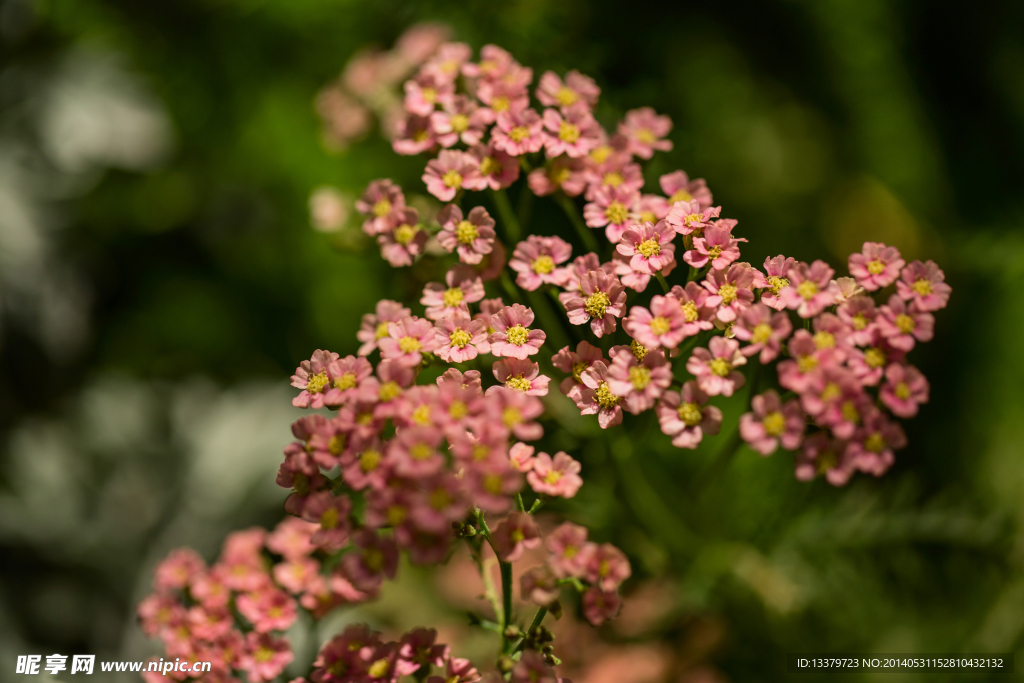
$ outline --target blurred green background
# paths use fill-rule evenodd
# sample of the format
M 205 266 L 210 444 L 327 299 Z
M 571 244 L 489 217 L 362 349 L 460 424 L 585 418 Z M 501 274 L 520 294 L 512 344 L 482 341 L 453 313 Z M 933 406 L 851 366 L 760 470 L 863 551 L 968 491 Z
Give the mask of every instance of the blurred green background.
M 367 249 L 309 227 L 310 190 L 327 183 L 355 196 L 373 178 L 388 176 L 418 192 L 423 159 L 397 158 L 376 131 L 342 151 L 326 149 L 313 99 L 358 49 L 389 48 L 405 28 L 419 21 L 442 21 L 473 47 L 497 42 L 538 73 L 576 68 L 598 79 L 606 115 L 647 104 L 673 117 L 675 149 L 649 165 L 649 179 L 678 167 L 707 180 L 724 215 L 737 218 L 750 262 L 781 252 L 805 260 L 824 257 L 844 272 L 846 255 L 867 239 L 886 240 L 911 257 L 938 261 L 954 289 L 950 307 L 939 314 L 935 340 L 912 354 L 932 383 L 932 401 L 906 427 L 911 443 L 885 478 L 858 477 L 844 489 L 793 481 L 791 455 L 780 452 L 765 460 L 745 449 L 711 483 L 695 492 L 694 482 L 714 453 L 673 450 L 664 438 L 626 440 L 634 423 L 579 452 L 587 483 L 578 499 L 560 509 L 631 553 L 635 577 L 626 591 L 660 608 L 587 640 L 595 664 L 574 663 L 577 682 L 786 681 L 784 654 L 797 651 L 1015 652 L 1024 668 L 1024 161 L 1024 5 L 1018 1 L 811 0 L 647 3 L 517 0 L 503 3 L 306 0 L 0 0 L 0 666 L 7 681 L 17 653 L 96 653 L 100 659 L 136 659 L 158 651 L 134 626 L 134 603 L 146 592 L 153 563 L 174 546 L 190 544 L 211 558 L 228 530 L 280 520 L 284 493 L 272 481 L 294 412 L 287 377 L 315 347 L 353 353 L 358 320 L 381 297 L 407 297 L 417 289 Z M 553 435 L 569 446 L 594 433 L 591 426 Z M 885 680 L 964 680 L 933 674 L 901 674 Z M 725 408 L 729 420 L 743 409 L 736 401 Z

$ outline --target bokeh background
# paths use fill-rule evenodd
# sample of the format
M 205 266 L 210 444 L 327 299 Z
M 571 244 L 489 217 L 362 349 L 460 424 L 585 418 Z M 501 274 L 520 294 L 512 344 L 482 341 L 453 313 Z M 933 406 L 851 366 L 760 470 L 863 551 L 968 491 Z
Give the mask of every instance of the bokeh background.
M 187 543 L 212 558 L 228 530 L 279 521 L 285 492 L 273 480 L 292 418 L 288 375 L 316 347 L 352 353 L 359 318 L 381 297 L 405 297 L 415 290 L 348 227 L 330 233 L 310 227 L 309 193 L 325 184 L 354 197 L 370 179 L 389 175 L 416 192 L 423 159 L 397 158 L 375 128 L 344 147 L 324 134 L 315 99 L 358 51 L 390 48 L 403 30 L 421 21 L 443 22 L 473 47 L 497 42 L 534 70 L 579 68 L 601 84 L 605 125 L 629 108 L 650 105 L 673 118 L 675 151 L 657 156 L 649 176 L 679 168 L 707 180 L 726 215 L 738 218 L 752 263 L 781 252 L 806 260 L 825 257 L 843 271 L 846 255 L 867 238 L 895 243 L 907 257 L 938 260 L 954 289 L 950 307 L 939 314 L 935 341 L 914 351 L 915 362 L 932 381 L 932 400 L 907 427 L 910 444 L 884 479 L 859 476 L 845 488 L 793 481 L 791 455 L 780 452 L 765 460 L 745 449 L 710 481 L 698 481 L 713 456 L 619 430 L 610 442 L 592 441 L 595 426 L 572 422 L 562 441 L 593 444 L 579 453 L 587 483 L 579 498 L 559 510 L 627 550 L 635 567 L 623 618 L 595 633 L 566 614 L 556 642 L 576 683 L 784 681 L 786 651 L 1015 652 L 1024 667 L 1024 4 L 1016 0 L 753 0 L 718 4 L 515 0 L 502 3 L 374 0 L 0 0 L 0 680 L 12 680 L 17 653 L 96 653 L 100 659 L 140 659 L 159 650 L 134 625 L 134 604 L 147 591 L 151 566 L 171 548 Z M 384 629 L 437 621 L 470 653 L 483 652 L 464 628 L 472 580 L 458 556 L 439 578 L 410 571 L 375 604 L 343 619 L 367 619 Z M 939 674 L 902 674 L 885 680 L 946 680 Z

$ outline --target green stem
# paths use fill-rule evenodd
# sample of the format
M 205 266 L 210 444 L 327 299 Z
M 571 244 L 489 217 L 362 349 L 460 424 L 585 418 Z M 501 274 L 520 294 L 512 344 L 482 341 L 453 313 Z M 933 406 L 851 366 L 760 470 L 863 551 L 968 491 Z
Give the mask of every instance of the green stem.
M 517 217 L 520 226 L 529 226 L 530 218 L 532 210 L 533 202 L 535 195 L 527 188 L 523 188 L 520 192 L 517 208 Z
M 515 654 L 523 649 L 529 636 L 538 629 L 540 625 L 547 613 L 547 608 L 540 606 L 531 623 L 523 637 L 515 647 L 511 654 Z
M 583 243 L 585 248 L 588 251 L 600 254 L 598 242 L 593 233 L 592 229 L 587 226 L 583 220 L 574 202 L 565 194 L 560 192 L 555 195 L 556 201 L 561 207 L 573 224 Z
M 525 506 L 521 494 L 517 492 L 516 497 L 516 501 L 517 509 L 522 512 L 525 511 Z
M 516 244 L 520 241 L 521 228 L 505 189 L 495 191 L 491 190 L 500 216 L 505 228 L 504 232 L 508 245 L 508 249 L 514 249 Z
M 699 497 L 713 480 L 717 478 L 720 473 L 726 469 L 741 445 L 742 441 L 738 427 L 730 435 L 726 441 L 721 447 L 712 462 L 697 479 L 692 490 L 693 499 Z
M 669 291 L 669 286 L 665 278 L 660 271 L 654 274 L 656 278 L 663 290 L 663 292 L 667 294 Z
M 505 633 L 511 623 L 512 617 L 512 565 L 508 562 L 500 562 L 500 566 L 502 586 L 503 605 L 502 638 L 502 653 L 507 652 L 510 643 Z
M 555 349 L 559 349 L 569 344 L 569 340 L 573 333 L 566 317 L 556 313 L 542 293 L 538 291 L 527 292 L 527 299 L 537 318 L 547 335 L 549 341 Z

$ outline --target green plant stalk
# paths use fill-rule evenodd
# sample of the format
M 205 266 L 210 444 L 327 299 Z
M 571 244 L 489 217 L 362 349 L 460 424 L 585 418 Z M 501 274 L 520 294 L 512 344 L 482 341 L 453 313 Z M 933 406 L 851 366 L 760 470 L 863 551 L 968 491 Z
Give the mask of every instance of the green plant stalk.
M 664 276 L 660 271 L 654 274 L 656 278 L 663 290 L 663 292 L 667 294 L 669 291 L 669 286 Z
M 547 608 L 543 607 L 540 607 L 535 615 L 522 639 L 517 644 L 510 654 L 514 655 L 523 649 L 530 634 L 537 630 L 547 613 Z
M 587 250 L 596 253 L 600 255 L 600 248 L 591 228 L 585 224 L 576 206 L 568 196 L 560 192 L 555 195 L 556 200 L 572 223 Z
M 521 232 L 520 224 L 509 199 L 505 189 L 492 191 L 496 206 L 505 228 L 504 233 L 508 243 L 507 246 L 511 251 L 520 240 Z
M 502 632 L 502 653 L 506 653 L 511 644 L 505 633 L 512 621 L 512 565 L 508 562 L 501 561 L 499 564 L 502 584 L 503 609 Z

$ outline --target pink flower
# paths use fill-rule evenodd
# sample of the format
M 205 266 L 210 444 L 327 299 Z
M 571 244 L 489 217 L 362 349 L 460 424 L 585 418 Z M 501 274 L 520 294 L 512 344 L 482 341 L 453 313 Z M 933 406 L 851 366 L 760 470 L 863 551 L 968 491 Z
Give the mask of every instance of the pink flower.
M 524 512 L 513 511 L 506 519 L 502 520 L 492 532 L 491 537 L 496 553 L 500 559 L 506 562 L 514 562 L 520 558 L 524 550 L 538 547 L 541 543 L 540 532 L 532 516 Z
M 271 631 L 285 631 L 294 623 L 297 617 L 296 602 L 285 592 L 275 588 L 269 587 L 261 591 L 253 593 L 243 593 L 237 598 L 236 605 L 242 616 L 252 624 L 255 631 L 259 633 L 267 633 Z
M 595 627 L 599 626 L 608 620 L 618 615 L 621 608 L 621 599 L 615 591 L 603 591 L 596 587 L 591 587 L 582 595 L 582 608 L 584 616 L 591 625 Z
M 561 287 L 570 275 L 566 267 L 557 267 L 571 258 L 572 246 L 557 236 L 547 237 L 532 235 L 524 241 L 518 243 L 508 265 L 518 273 L 516 283 L 528 291 L 534 291 L 547 282 Z
M 492 251 L 496 235 L 494 230 L 495 222 L 484 207 L 474 207 L 465 218 L 461 209 L 456 204 L 449 204 L 438 215 L 438 221 L 443 228 L 437 235 L 437 241 L 449 252 L 456 251 L 462 264 L 479 264 L 485 255 Z
M 436 666 L 441 668 L 449 658 L 450 651 L 448 646 L 436 642 L 437 634 L 435 629 L 418 628 L 402 635 L 399 658 L 404 665 L 399 673 L 404 676 L 414 673 L 424 667 Z
M 877 314 L 874 300 L 867 296 L 854 296 L 841 303 L 835 311 L 839 319 L 849 328 L 851 341 L 858 346 L 866 346 L 871 344 L 877 329 L 875 322 Z
M 505 111 L 498 114 L 496 121 L 496 125 L 492 130 L 492 143 L 496 149 L 501 150 L 514 157 L 525 154 L 539 151 L 544 145 L 543 123 L 539 114 L 532 109 L 524 109 L 518 112 L 512 111 Z
M 541 330 L 528 328 L 534 319 L 533 310 L 519 304 L 514 304 L 502 309 L 491 318 L 491 326 L 496 331 L 489 336 L 490 351 L 493 355 L 513 357 L 523 359 L 538 352 L 540 347 L 546 339 L 546 333 Z
M 428 162 L 422 178 L 430 193 L 442 201 L 451 201 L 462 187 L 467 178 L 472 179 L 480 173 L 479 166 L 475 158 L 464 152 L 453 150 L 442 150 L 436 159 L 432 159 Z
M 845 442 L 831 439 L 823 432 L 818 432 L 805 439 L 802 450 L 797 454 L 795 471 L 796 479 L 803 481 L 808 481 L 812 479 L 818 474 L 824 474 L 828 482 L 835 486 L 841 486 L 846 484 L 856 469 L 855 459 L 848 456 Z
M 464 519 L 469 511 L 469 505 L 463 492 L 461 482 L 448 472 L 442 472 L 436 476 L 421 482 L 423 490 L 411 512 L 412 525 L 418 530 L 433 534 L 444 535 L 450 531 L 452 522 Z
M 445 463 L 443 455 L 438 451 L 442 438 L 441 431 L 433 427 L 418 426 L 401 429 L 390 442 L 387 453 L 387 458 L 393 465 L 396 473 L 400 476 L 414 479 L 433 475 L 443 468 Z
M 481 47 L 481 59 L 479 64 L 469 63 L 463 64 L 462 73 L 466 76 L 473 78 L 496 79 L 504 75 L 512 66 L 517 65 L 511 53 L 496 45 L 488 44 Z
M 503 426 L 517 438 L 524 441 L 532 441 L 543 437 L 543 427 L 534 421 L 538 417 L 544 412 L 543 405 L 538 398 L 529 396 L 522 392 L 510 390 L 503 387 L 489 395 L 488 410 L 491 414 L 487 418 Z
M 788 349 L 791 359 L 780 362 L 777 369 L 780 385 L 784 388 L 799 393 L 803 393 L 807 391 L 811 384 L 820 374 L 823 367 L 830 367 L 838 364 L 838 358 L 834 350 L 830 349 L 820 350 L 815 343 L 811 334 L 806 330 L 798 329 L 788 343 Z
M 666 216 L 666 221 L 678 234 L 685 235 L 692 234 L 696 236 L 703 234 L 704 229 L 715 224 L 713 220 L 719 218 L 721 211 L 721 207 L 708 207 L 702 208 L 696 199 L 686 201 L 680 201 L 670 207 Z
M 523 111 L 529 104 L 528 86 L 532 79 L 532 70 L 513 62 L 507 68 L 504 73 L 497 77 L 481 79 L 478 83 L 476 94 L 479 99 L 500 115 L 504 113 L 517 113 Z
M 668 202 L 671 206 L 677 202 L 686 202 L 697 201 L 699 209 L 704 210 L 712 205 L 712 195 L 704 179 L 695 179 L 691 181 L 684 171 L 680 170 L 659 177 L 659 185 L 668 198 Z
M 641 361 L 626 347 L 617 347 L 621 352 L 615 353 L 607 374 L 607 382 L 613 394 L 623 399 L 626 410 L 633 414 L 637 414 L 654 406 L 655 402 L 672 382 L 672 370 L 661 350 L 652 350 L 646 353 Z
M 857 431 L 854 437 L 847 446 L 847 456 L 855 462 L 857 469 L 875 476 L 880 476 L 891 467 L 895 459 L 894 452 L 906 446 L 907 440 L 905 434 L 899 424 L 889 420 L 882 411 L 874 410 L 865 415 L 864 423 Z
M 587 158 L 588 166 L 586 175 L 588 184 L 584 197 L 589 201 L 594 201 L 600 191 L 608 192 L 614 190 L 635 193 L 635 199 L 629 207 L 631 217 L 641 197 L 640 192 L 644 184 L 642 169 L 639 164 L 629 162 L 630 158 L 628 153 L 611 154 L 606 162 L 598 164 L 593 162 L 594 158 L 603 150 L 599 145 Z
M 655 295 L 651 300 L 650 309 L 639 306 L 631 307 L 629 316 L 623 320 L 623 326 L 627 333 L 648 349 L 663 347 L 669 349 L 676 347 L 685 337 L 686 319 L 679 300 L 670 295 L 663 296 Z
M 809 266 L 805 263 L 797 263 L 788 272 L 789 285 L 780 290 L 779 298 L 787 308 L 796 310 L 798 315 L 803 318 L 813 317 L 820 313 L 827 307 L 836 303 L 840 292 L 837 286 L 832 280 L 835 271 L 823 261 L 817 259 Z
M 851 254 L 848 260 L 848 267 L 858 284 L 868 291 L 874 291 L 887 286 L 896 281 L 905 262 L 901 257 L 898 249 L 879 242 L 865 242 L 861 253 Z
M 631 210 L 631 215 L 638 223 L 649 222 L 656 223 L 666 218 L 669 211 L 669 207 L 665 199 L 661 196 L 650 194 L 642 194 L 640 198 L 634 205 Z
M 464 180 L 464 185 L 467 189 L 477 191 L 488 189 L 496 190 L 509 187 L 518 179 L 520 172 L 520 166 L 517 159 L 497 147 L 493 140 L 489 143 L 475 145 L 468 150 L 468 154 L 477 161 L 479 172 Z
M 511 675 L 511 683 L 559 683 L 554 671 L 546 662 L 542 655 L 537 650 L 525 650 L 520 660 L 513 669 Z
M 592 228 L 606 226 L 606 236 L 611 243 L 618 243 L 629 220 L 631 208 L 639 199 L 639 192 L 630 188 L 621 186 L 604 188 L 597 190 L 592 201 L 585 205 L 583 213 L 586 225 Z
M 608 368 L 605 362 L 600 360 L 593 363 L 580 374 L 584 386 L 575 402 L 583 415 L 597 414 L 599 426 L 603 429 L 620 424 L 622 420 L 622 410 L 619 404 L 621 399 L 612 392 L 606 380 Z
M 818 349 L 834 349 L 839 360 L 845 360 L 853 346 L 850 329 L 837 315 L 826 312 L 814 318 L 813 323 L 814 334 L 812 338 Z
M 892 347 L 904 351 L 910 351 L 914 346 L 916 341 L 927 342 L 933 338 L 934 328 L 934 317 L 931 313 L 923 312 L 919 309 L 916 300 L 912 300 L 908 307 L 899 295 L 894 294 L 890 298 L 888 304 L 880 307 L 876 322 L 880 333 Z
M 839 290 L 839 295 L 837 298 L 837 303 L 842 303 L 853 297 L 864 294 L 865 289 L 859 285 L 855 279 L 850 277 L 839 277 L 834 280 Z
M 805 428 L 805 417 L 796 398 L 782 404 L 777 391 L 769 390 L 751 399 L 752 411 L 741 416 L 739 429 L 742 437 L 752 449 L 765 456 L 769 455 L 775 451 L 780 443 L 787 450 L 794 450 L 800 446 Z
M 571 351 L 568 346 L 560 350 L 551 360 L 554 367 L 571 375 L 560 382 L 560 391 L 576 403 L 584 387 L 581 376 L 583 371 L 590 367 L 595 361 L 603 360 L 602 350 L 585 341 L 580 341 L 575 351 Z
M 578 256 L 566 267 L 569 275 L 563 286 L 565 291 L 558 294 L 558 298 L 561 303 L 565 304 L 567 300 L 577 296 L 580 289 L 580 281 L 582 277 L 591 271 L 603 268 L 608 272 L 612 272 L 610 266 L 602 266 L 597 254 L 589 251 L 588 253 Z
M 920 311 L 933 311 L 943 309 L 947 304 L 952 288 L 944 282 L 944 273 L 933 261 L 929 260 L 922 264 L 919 260 L 912 262 L 901 272 L 900 280 L 896 283 L 897 292 L 902 299 L 914 301 Z
M 703 237 L 694 237 L 693 242 L 694 248 L 686 252 L 683 257 L 686 262 L 695 268 L 701 269 L 710 262 L 711 266 L 717 270 L 723 270 L 740 257 L 739 243 L 748 241 L 744 238 L 733 238 L 731 234 L 731 227 L 722 227 L 719 222 L 708 226 L 703 232 Z
M 748 357 L 760 353 L 759 361 L 763 364 L 767 364 L 776 358 L 780 352 L 782 343 L 792 332 L 792 326 L 787 314 L 783 312 L 773 313 L 764 303 L 758 303 L 742 312 L 733 328 L 733 333 L 736 338 L 750 343 L 741 352 Z
M 353 624 L 346 627 L 344 631 L 333 638 L 322 646 L 314 663 L 311 679 L 314 683 L 346 683 L 354 679 L 363 680 L 371 663 L 371 658 L 377 649 L 382 644 L 378 633 L 370 631 L 364 624 Z
M 205 562 L 193 549 L 185 547 L 174 550 L 158 565 L 154 573 L 154 588 L 159 591 L 166 591 L 184 588 L 205 569 Z
M 789 270 L 795 263 L 795 258 L 779 255 L 773 258 L 767 256 L 764 263 L 765 275 L 756 270 L 754 287 L 762 290 L 760 302 L 778 311 L 784 310 L 785 306 L 778 297 L 781 290 L 790 284 L 787 278 Z
M 358 351 L 358 355 L 363 356 L 368 355 L 377 348 L 377 342 L 388 335 L 388 323 L 398 321 L 410 315 L 410 310 L 398 302 L 384 299 L 379 301 L 376 305 L 375 314 L 365 314 L 362 319 L 361 329 L 356 334 L 357 338 L 362 344 Z
M 464 95 L 456 95 L 443 105 L 443 111 L 437 111 L 430 114 L 430 124 L 432 132 L 441 146 L 450 147 L 461 141 L 468 146 L 476 145 L 482 141 L 490 124 L 494 122 L 494 113 L 486 107 L 481 107 Z
M 499 464 L 493 461 L 485 461 L 467 470 L 464 480 L 471 500 L 476 507 L 493 514 L 501 514 L 508 510 L 512 503 L 511 497 L 522 488 L 522 475 L 516 471 L 507 462 Z
M 427 63 L 423 65 L 423 70 L 437 74 L 441 78 L 450 82 L 455 82 L 463 66 L 472 56 L 472 49 L 468 44 L 457 42 L 447 42 L 440 45 Z M 406 43 L 404 34 L 399 43 L 399 47 Z M 428 54 L 434 50 L 423 50 L 419 54 Z M 413 59 L 414 62 L 419 60 Z
M 557 106 L 565 109 L 581 104 L 592 110 L 596 104 L 600 94 L 600 89 L 593 79 L 580 73 L 575 69 L 566 74 L 564 83 L 553 71 L 547 71 L 541 76 L 536 93 L 537 99 L 545 106 L 552 107 Z
M 627 296 L 618 279 L 601 268 L 587 273 L 580 280 L 580 289 L 577 296 L 570 296 L 563 301 L 571 324 L 580 325 L 589 322 L 593 332 L 599 338 L 616 330 L 616 318 L 623 316 Z
M 678 300 L 685 320 L 684 331 L 684 337 L 692 336 L 703 330 L 708 330 L 714 327 L 713 320 L 716 315 L 715 307 L 707 303 L 711 295 L 697 283 L 691 281 L 686 284 L 685 288 L 679 285 L 674 285 L 668 293 Z
M 913 366 L 894 363 L 889 365 L 885 372 L 886 382 L 879 390 L 879 396 L 883 403 L 898 417 L 909 418 L 916 416 L 919 404 L 928 402 L 930 389 L 928 381 L 920 371 Z
M 309 361 L 302 361 L 291 378 L 291 386 L 302 389 L 299 395 L 293 399 L 292 406 L 306 408 L 310 407 L 317 408 L 323 407 L 323 393 L 329 385 L 329 380 L 327 369 L 329 363 L 339 358 L 339 354 L 323 350 L 316 350 Z
M 381 339 L 378 343 L 381 353 L 382 359 L 391 360 L 400 365 L 407 367 L 414 367 L 422 363 L 422 353 L 433 351 L 437 346 L 434 333 L 434 328 L 430 321 L 412 316 L 405 318 L 398 322 L 389 323 L 388 328 L 389 336 Z
M 450 368 L 437 378 L 436 382 L 440 387 L 450 383 L 465 389 L 469 389 L 479 393 L 481 388 L 481 376 L 479 371 L 475 370 L 469 370 L 464 373 L 459 370 L 454 368 Z
M 600 127 L 585 106 L 577 106 L 562 110 L 562 114 L 556 109 L 545 109 L 543 116 L 543 122 L 545 129 L 550 132 L 543 137 L 547 157 L 552 158 L 564 154 L 572 158 L 584 157 L 600 143 Z
M 652 275 L 660 272 L 669 273 L 675 265 L 674 251 L 676 246 L 672 242 L 676 233 L 663 221 L 659 221 L 656 225 L 648 222 L 625 229 L 616 248 L 619 254 L 630 257 L 629 265 L 636 272 Z
M 542 396 L 547 395 L 550 378 L 539 374 L 539 365 L 526 359 L 514 358 L 505 358 L 493 363 L 492 371 L 496 379 L 506 388 L 522 392 L 532 396 Z M 487 392 L 495 390 L 499 387 L 490 387 Z
M 479 350 L 479 345 L 486 343 L 487 336 L 486 327 L 482 321 L 470 319 L 468 313 L 456 312 L 447 317 L 437 321 L 435 327 L 436 355 L 446 362 L 451 363 L 461 363 L 477 357 Z
M 317 525 L 295 517 L 287 517 L 277 525 L 274 531 L 266 537 L 266 547 L 271 551 L 280 555 L 289 560 L 297 560 L 305 558 L 312 554 L 316 548 L 310 543 L 310 539 L 317 529 Z
M 428 237 L 427 233 L 418 225 L 418 212 L 410 207 L 397 212 L 397 217 L 393 218 L 394 228 L 377 235 L 377 242 L 381 249 L 382 256 L 394 267 L 399 267 L 411 265 L 414 259 L 421 254 Z
M 739 341 L 716 336 L 710 340 L 708 349 L 696 348 L 687 362 L 686 370 L 695 376 L 698 386 L 710 396 L 722 395 L 731 396 L 735 390 L 743 386 L 745 382 L 744 376 L 733 368 L 746 364 L 747 359 L 739 350 Z
M 246 673 L 247 679 L 253 683 L 260 683 L 273 680 L 279 676 L 294 657 L 288 640 L 284 638 L 277 638 L 264 633 L 251 632 L 246 635 L 245 646 L 239 656 L 239 668 Z
M 352 536 L 353 550 L 345 554 L 341 562 L 341 571 L 356 589 L 366 592 L 375 591 L 380 585 L 384 577 L 394 578 L 398 560 L 398 552 L 393 539 L 379 535 L 373 531 L 362 529 L 354 532 Z
M 587 543 L 587 528 L 568 522 L 564 522 L 553 530 L 546 538 L 545 544 L 550 553 L 549 564 L 556 576 L 562 578 L 572 576 L 582 578 L 588 557 L 588 551 L 592 550 L 594 546 Z
M 718 435 L 723 417 L 718 407 L 706 405 L 709 399 L 708 395 L 700 389 L 695 381 L 687 381 L 679 392 L 668 391 L 663 394 L 656 409 L 661 429 L 667 435 L 673 437 L 672 444 L 680 448 L 695 449 L 706 435 Z
M 544 167 L 536 168 L 528 174 L 528 184 L 531 191 L 538 196 L 547 196 L 561 189 L 567 196 L 574 197 L 582 193 L 586 187 L 585 162 L 581 159 L 574 159 L 567 156 L 561 156 L 554 159 L 549 159 Z
M 454 96 L 454 86 L 452 82 L 442 78 L 436 73 L 426 69 L 413 78 L 408 80 L 404 84 L 405 97 L 404 102 L 405 109 L 409 112 L 416 115 L 426 117 L 430 116 L 438 104 L 450 103 Z
M 512 467 L 517 471 L 523 473 L 529 472 L 533 468 L 535 447 L 517 441 L 509 450 L 509 460 Z
M 667 116 L 660 116 L 650 107 L 631 110 L 627 112 L 624 120 L 618 125 L 618 132 L 628 140 L 628 151 L 643 159 L 650 159 L 655 151 L 670 151 L 673 147 L 672 141 L 664 139 L 672 128 L 671 119 Z
M 703 287 L 711 293 L 705 303 L 710 306 L 718 306 L 716 317 L 722 322 L 727 323 L 735 321 L 740 313 L 752 304 L 754 297 L 752 289 L 756 270 L 743 263 L 732 264 L 727 270 L 711 269 L 702 283 Z
M 839 379 L 845 374 L 840 368 L 826 368 L 811 386 L 819 396 L 825 396 L 830 400 L 822 401 L 822 411 L 815 416 L 815 422 L 821 426 L 828 427 L 836 438 L 850 439 L 866 414 L 877 411 L 870 397 L 852 381 Z M 802 399 L 805 410 L 811 402 Z M 827 396 L 830 390 L 835 393 L 831 396 Z M 805 393 L 801 398 L 806 399 L 809 395 Z M 824 383 L 825 389 L 821 389 Z
M 876 386 L 882 378 L 886 365 L 891 362 L 902 362 L 905 352 L 895 349 L 889 345 L 884 337 L 876 330 L 872 335 L 865 349 L 849 349 L 846 361 L 847 366 L 853 373 L 858 382 L 866 386 Z
M 630 563 L 623 552 L 611 544 L 605 543 L 598 546 L 591 552 L 587 554 L 584 570 L 584 578 L 594 586 L 604 591 L 615 591 L 631 574 Z
M 349 522 L 349 516 L 351 512 L 351 502 L 347 496 L 335 496 L 329 491 L 321 491 L 310 496 L 302 510 L 302 517 L 307 521 L 320 524 L 320 528 L 311 538 L 312 544 L 332 550 L 337 550 L 344 546 L 348 539 L 351 529 Z
M 363 225 L 363 231 L 372 236 L 387 231 L 391 224 L 389 220 L 398 212 L 405 208 L 405 199 L 400 187 L 388 179 L 380 179 L 371 182 L 359 200 L 355 204 L 356 210 L 368 217 Z
M 520 578 L 520 599 L 531 602 L 542 607 L 551 607 L 558 598 L 560 593 L 560 587 L 558 583 L 558 578 L 548 566 L 537 566 L 523 573 Z
M 395 136 L 392 141 L 392 148 L 398 155 L 416 155 L 435 147 L 437 142 L 431 131 L 430 118 L 409 113 L 407 117 L 397 122 Z
M 477 302 L 482 299 L 485 293 L 481 278 L 471 269 L 463 265 L 457 265 L 448 271 L 445 278 L 447 287 L 437 283 L 429 283 L 425 286 L 423 295 L 420 301 L 426 308 L 425 314 L 428 319 L 435 321 L 458 312 L 468 313 L 468 304 Z
M 477 670 L 468 659 L 452 657 L 449 657 L 445 664 L 444 676 L 433 676 L 427 679 L 427 683 L 476 683 L 481 680 L 481 676 Z
M 563 451 L 558 451 L 553 458 L 544 452 L 538 454 L 533 462 L 532 470 L 527 473 L 526 478 L 531 487 L 536 493 L 565 498 L 571 498 L 575 496 L 583 482 L 579 474 L 581 470 L 581 464 Z
M 345 358 L 334 360 L 328 364 L 327 369 L 329 384 L 323 395 L 323 403 L 328 406 L 340 406 L 355 398 L 362 382 L 371 376 L 373 369 L 369 361 L 362 357 L 346 356 Z

